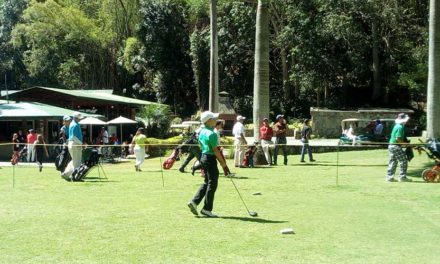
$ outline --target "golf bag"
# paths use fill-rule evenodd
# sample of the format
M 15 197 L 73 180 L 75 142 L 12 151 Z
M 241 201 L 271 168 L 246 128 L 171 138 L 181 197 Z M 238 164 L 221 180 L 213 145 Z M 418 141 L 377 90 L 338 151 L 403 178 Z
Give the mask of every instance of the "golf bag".
M 90 169 L 96 165 L 98 165 L 99 161 L 101 155 L 99 154 L 97 149 L 93 148 L 94 149 L 85 149 L 84 154 L 84 160 L 80 167 L 74 170 L 71 177 L 73 182 L 74 181 L 80 181 L 84 179 L 90 170 Z
M 198 160 L 200 157 L 200 147 L 198 146 L 197 133 L 193 133 L 190 138 L 185 141 L 180 145 L 175 148 L 170 156 L 164 161 L 163 166 L 164 169 L 170 169 L 173 165 L 176 160 L 179 160 L 179 155 L 181 154 L 190 153 L 195 156 Z
M 172 153 L 163 163 L 163 169 L 167 169 L 165 170 L 172 168 L 173 165 L 176 160 L 179 160 L 179 152 L 180 152 L 179 148 L 175 148 Z
M 57 170 L 63 172 L 65 169 L 68 163 L 70 162 L 71 158 L 67 147 L 63 147 L 61 150 L 61 152 L 56 156 L 55 161 L 55 166 Z

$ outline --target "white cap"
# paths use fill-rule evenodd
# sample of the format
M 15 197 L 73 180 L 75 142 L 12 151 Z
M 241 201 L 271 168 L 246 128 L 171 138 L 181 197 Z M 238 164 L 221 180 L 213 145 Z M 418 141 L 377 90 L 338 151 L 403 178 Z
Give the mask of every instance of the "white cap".
M 240 115 L 238 115 L 236 119 L 237 121 L 244 120 L 245 120 L 245 117 Z
M 398 116 L 398 117 L 395 121 L 396 124 L 402 124 L 408 122 L 409 118 L 409 116 L 408 115 L 404 113 L 400 113 Z
M 217 119 L 219 117 L 219 113 L 214 113 L 210 111 L 206 111 L 201 114 L 201 121 L 202 123 L 206 123 L 208 120 L 213 119 Z
M 64 121 L 70 121 L 71 119 L 71 117 L 67 115 L 66 114 L 63 118 Z
M 72 116 L 75 118 L 81 119 L 82 118 L 82 114 L 79 112 L 74 112 Z

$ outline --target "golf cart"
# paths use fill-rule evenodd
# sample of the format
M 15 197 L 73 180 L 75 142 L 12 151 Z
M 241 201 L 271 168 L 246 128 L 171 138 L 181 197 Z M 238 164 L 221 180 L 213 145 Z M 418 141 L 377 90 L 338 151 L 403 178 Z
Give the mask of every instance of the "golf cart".
M 342 134 L 340 138 L 340 144 L 350 144 L 355 145 L 380 143 L 388 141 L 388 136 L 392 129 L 396 119 L 379 119 L 381 124 L 382 124 L 383 128 L 380 134 L 375 134 L 374 129 L 376 125 L 376 120 L 371 119 L 367 119 L 349 118 L 341 121 L 341 126 Z
M 172 135 L 190 135 L 202 124 L 198 121 L 185 121 L 180 124 L 174 124 L 170 126 L 170 131 L 168 132 Z

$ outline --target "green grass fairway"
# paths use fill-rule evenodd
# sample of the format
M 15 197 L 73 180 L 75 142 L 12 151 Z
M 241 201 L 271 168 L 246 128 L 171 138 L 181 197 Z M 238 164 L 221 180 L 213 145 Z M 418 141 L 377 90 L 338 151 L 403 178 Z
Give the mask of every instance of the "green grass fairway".
M 61 180 L 54 168 L 44 168 L 41 174 L 36 167 L 20 166 L 16 168 L 15 184 L 13 188 L 12 167 L 0 168 L 0 263 L 388 263 L 440 263 L 440 184 L 426 184 L 419 176 L 421 171 L 434 163 L 424 155 L 417 155 L 409 166 L 409 176 L 415 181 L 411 183 L 385 183 L 385 176 L 388 154 L 386 149 L 339 153 L 338 184 L 336 178 L 337 153 L 316 154 L 316 163 L 299 164 L 299 156 L 289 156 L 289 165 L 270 168 L 238 169 L 230 168 L 238 174 L 234 180 L 250 210 L 258 212 L 259 217 L 253 218 L 248 215 L 229 179 L 221 176 L 213 210 L 222 217 L 217 219 L 193 217 L 186 205 L 202 182 L 202 177 L 176 171 L 181 162 L 177 162 L 171 170 L 163 172 L 164 184 L 163 188 L 159 159 L 147 159 L 140 174 L 135 172 L 133 162 L 103 166 L 109 181 L 99 181 L 97 168 L 93 169 L 85 182 L 71 183 Z M 283 236 L 279 230 L 291 227 L 297 234 Z M 259 191 L 263 195 L 251 195 Z

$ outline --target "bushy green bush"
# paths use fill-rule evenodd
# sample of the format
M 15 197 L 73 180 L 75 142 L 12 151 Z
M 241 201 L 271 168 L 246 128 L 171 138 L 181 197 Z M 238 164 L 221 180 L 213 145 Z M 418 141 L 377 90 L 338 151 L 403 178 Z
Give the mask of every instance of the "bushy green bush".
M 180 144 L 181 144 L 184 140 L 182 136 L 177 136 L 166 139 L 148 138 L 147 138 L 146 142 L 147 146 L 147 154 L 151 157 L 153 157 L 164 156 L 168 154 L 175 148 Z

